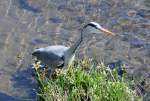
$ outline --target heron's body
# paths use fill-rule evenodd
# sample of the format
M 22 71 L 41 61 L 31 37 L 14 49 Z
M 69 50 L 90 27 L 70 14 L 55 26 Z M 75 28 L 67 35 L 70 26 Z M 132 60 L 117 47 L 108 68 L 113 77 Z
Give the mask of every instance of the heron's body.
M 63 57 L 64 56 L 64 52 L 68 50 L 70 48 L 62 45 L 52 45 L 54 46 L 49 46 L 44 48 L 44 49 L 47 53 L 51 53 L 60 57 Z
M 75 53 L 77 49 L 81 43 L 83 38 L 83 33 L 94 33 L 98 34 L 102 31 L 106 33 L 111 35 L 112 33 L 105 29 L 101 27 L 98 23 L 94 22 L 90 22 L 90 23 L 84 26 L 81 32 L 81 36 L 79 38 L 71 47 L 67 47 L 62 45 L 58 45 L 50 46 L 43 48 L 35 49 L 32 54 L 32 55 L 37 57 L 37 59 L 41 60 L 44 64 L 48 65 L 50 68 L 54 70 L 54 69 L 59 68 L 67 67 L 68 63 L 70 65 L 74 59 L 75 55 Z
M 51 68 L 55 67 L 59 67 L 59 66 L 63 65 L 64 57 L 65 52 L 70 48 L 62 45 L 53 45 L 55 46 L 50 46 L 42 48 L 36 49 L 33 51 L 35 52 L 39 51 L 43 53 L 42 54 L 37 56 L 37 58 L 41 60 L 41 61 L 49 66 L 51 66 Z

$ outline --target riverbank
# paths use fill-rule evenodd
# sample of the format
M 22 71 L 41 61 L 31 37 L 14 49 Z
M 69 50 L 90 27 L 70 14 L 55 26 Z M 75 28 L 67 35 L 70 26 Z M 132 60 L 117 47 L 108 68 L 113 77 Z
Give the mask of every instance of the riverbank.
M 37 101 L 87 101 L 141 101 L 142 97 L 138 96 L 136 90 L 137 92 L 137 89 L 133 89 L 133 81 L 131 84 L 131 81 L 127 80 L 125 73 L 125 71 L 123 75 L 118 75 L 118 67 L 116 67 L 112 70 L 108 67 L 107 67 L 102 63 L 96 65 L 94 61 L 91 61 L 91 59 L 85 59 L 81 61 L 79 61 L 79 60 L 71 66 L 64 70 L 60 69 L 56 70 L 55 74 L 50 79 L 45 76 L 46 72 L 39 70 L 39 64 L 34 65 L 35 67 L 35 74 L 34 78 L 36 79 L 38 87 L 37 94 Z

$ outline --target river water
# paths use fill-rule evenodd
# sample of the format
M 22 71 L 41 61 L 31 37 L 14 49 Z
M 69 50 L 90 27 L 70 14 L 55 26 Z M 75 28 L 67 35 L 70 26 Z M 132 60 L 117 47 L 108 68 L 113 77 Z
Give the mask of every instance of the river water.
M 80 34 L 80 30 L 84 24 L 91 21 L 95 21 L 99 23 L 104 27 L 110 30 L 119 36 L 113 37 L 107 37 L 104 35 L 85 35 L 84 41 L 83 41 L 76 54 L 76 58 L 86 56 L 91 57 L 95 57 L 99 61 L 104 61 L 106 64 L 111 62 L 122 61 L 129 68 L 128 72 L 138 78 L 142 78 L 146 74 L 150 72 L 150 6 L 150 0 L 84 0 L 0 0 L 0 63 L 0 101 L 33 101 L 36 99 L 35 92 L 36 85 L 35 84 L 31 74 L 32 74 L 31 68 L 32 60 L 31 53 L 35 48 L 42 47 L 59 44 L 69 46 L 73 44 Z

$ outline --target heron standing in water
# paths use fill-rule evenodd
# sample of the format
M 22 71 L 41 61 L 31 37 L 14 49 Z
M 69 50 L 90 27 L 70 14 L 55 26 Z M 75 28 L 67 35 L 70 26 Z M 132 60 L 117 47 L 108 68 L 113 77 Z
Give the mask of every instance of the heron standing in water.
M 51 70 L 52 72 L 57 68 L 65 68 L 69 65 L 71 64 L 75 57 L 75 54 L 77 49 L 81 43 L 83 39 L 83 34 L 99 34 L 104 33 L 108 35 L 114 35 L 113 33 L 106 29 L 102 27 L 102 26 L 95 22 L 91 22 L 87 24 L 82 28 L 80 37 L 79 38 L 71 47 L 67 47 L 62 45 L 58 45 L 48 46 L 49 47 L 35 49 L 32 54 L 34 56 L 43 63 L 47 65 Z

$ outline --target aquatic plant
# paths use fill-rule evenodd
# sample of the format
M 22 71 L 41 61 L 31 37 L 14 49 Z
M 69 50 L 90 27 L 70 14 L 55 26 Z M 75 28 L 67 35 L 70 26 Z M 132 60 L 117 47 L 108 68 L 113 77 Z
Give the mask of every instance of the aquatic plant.
M 120 77 L 117 72 L 117 70 L 112 70 L 107 67 L 102 63 L 98 64 L 92 60 L 90 59 L 86 59 L 82 60 L 75 61 L 75 63 L 71 66 L 64 70 L 56 70 L 51 79 L 47 79 L 49 78 L 43 76 L 43 74 L 45 74 L 44 70 L 40 71 L 42 70 L 35 69 L 35 78 L 37 82 L 38 86 L 38 88 L 37 97 L 38 101 L 140 101 L 141 99 L 136 95 L 135 91 L 131 89 L 129 85 L 130 83 L 125 80 L 125 75 L 124 77 Z

